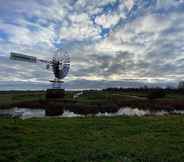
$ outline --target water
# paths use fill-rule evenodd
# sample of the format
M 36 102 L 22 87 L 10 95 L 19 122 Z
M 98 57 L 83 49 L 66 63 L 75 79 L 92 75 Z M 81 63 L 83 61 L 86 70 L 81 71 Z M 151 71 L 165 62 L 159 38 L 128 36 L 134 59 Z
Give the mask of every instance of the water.
M 120 108 L 118 112 L 114 113 L 106 113 L 108 112 L 102 113 L 98 113 L 94 115 L 90 114 L 86 116 L 96 116 L 98 117 L 105 116 L 109 117 L 114 116 L 139 116 L 137 117 L 146 116 L 159 116 L 173 114 L 184 115 L 184 110 L 178 110 L 170 111 L 170 112 L 162 110 L 158 111 L 142 110 L 137 108 L 123 107 L 125 108 Z M 11 109 L 0 109 L 0 116 L 4 116 L 13 117 L 24 119 L 33 118 L 39 118 L 46 117 L 45 110 L 43 109 L 38 109 L 20 108 L 13 108 Z M 87 117 L 84 115 L 80 114 L 76 114 L 67 110 L 65 110 L 63 114 L 58 117 Z
M 99 117 L 104 116 L 108 117 L 119 116 L 139 116 L 137 117 L 146 116 L 161 116 L 165 115 L 174 114 L 182 115 L 184 114 L 184 110 L 178 110 L 170 111 L 170 112 L 162 110 L 158 111 L 143 110 L 136 108 L 124 107 L 126 108 L 120 108 L 118 112 L 114 113 L 106 113 L 108 112 L 102 113 L 98 113 L 94 115 L 90 115 L 90 114 L 86 116 L 95 116 Z M 85 117 L 85 115 L 77 114 L 74 113 L 67 110 L 65 110 L 63 114 L 63 115 L 59 116 L 62 117 Z
M 24 119 L 36 117 L 35 118 L 45 117 L 45 110 L 43 109 L 37 109 L 21 108 L 14 108 L 10 109 L 0 109 L 0 116 L 4 116 L 13 117 Z

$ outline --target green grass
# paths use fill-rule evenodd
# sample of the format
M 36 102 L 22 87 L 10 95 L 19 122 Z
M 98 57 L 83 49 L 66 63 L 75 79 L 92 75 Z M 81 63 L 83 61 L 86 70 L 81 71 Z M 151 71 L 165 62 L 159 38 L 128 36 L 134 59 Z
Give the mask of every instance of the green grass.
M 1 91 L 0 96 L 0 108 L 5 108 L 10 106 L 11 108 L 11 104 L 18 103 L 18 102 L 31 101 L 35 101 L 42 100 L 46 97 L 44 97 L 44 92 L 31 91 L 29 92 L 30 91 L 25 92 L 21 91 L 22 92 L 16 92 L 2 93 Z
M 13 106 L 11 105 L 16 105 L 16 103 L 27 102 L 39 102 L 41 100 L 45 100 L 45 93 L 47 92 L 41 91 L 11 91 L 13 92 L 6 91 L 8 92 L 4 91 L 6 92 L 0 92 L 0 109 L 6 108 L 10 108 Z M 73 92 L 67 92 L 65 93 L 65 97 L 66 101 L 68 99 L 72 99 L 73 95 Z
M 164 98 L 169 99 L 173 99 L 180 100 L 184 100 L 184 93 L 183 95 L 179 94 L 169 93 L 171 94 L 166 94 L 166 97 Z
M 183 162 L 184 156 L 184 116 L 166 116 L 164 117 L 113 117 L 109 118 L 105 117 L 97 118 L 59 118 L 31 119 L 27 120 L 0 119 L 0 162 L 63 162 L 61 161 L 69 162 Z

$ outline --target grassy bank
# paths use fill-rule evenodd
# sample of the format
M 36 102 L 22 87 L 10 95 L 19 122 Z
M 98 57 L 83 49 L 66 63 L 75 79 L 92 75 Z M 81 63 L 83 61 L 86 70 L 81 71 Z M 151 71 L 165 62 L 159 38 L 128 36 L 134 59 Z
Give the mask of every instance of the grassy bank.
M 176 91 L 170 91 L 162 90 L 164 95 L 157 94 L 156 98 L 153 99 L 149 98 L 151 90 L 147 91 L 139 90 L 140 91 L 131 90 L 127 91 L 126 89 L 121 91 L 84 91 L 82 95 L 81 95 L 76 98 L 72 98 L 76 92 L 69 91 L 65 92 L 65 97 L 58 100 L 52 99 L 47 100 L 45 96 L 46 92 L 42 91 L 20 91 L 4 92 L 0 92 L 0 109 L 7 108 L 15 107 L 32 108 L 42 108 L 54 110 L 55 109 L 66 109 L 76 113 L 85 114 L 95 114 L 99 112 L 112 112 L 110 113 L 116 112 L 122 107 L 129 107 L 142 109 L 157 110 L 164 110 L 168 111 L 177 110 L 184 110 L 184 94 Z M 153 92 L 152 96 L 153 98 L 155 94 Z
M 164 117 L 140 117 L 142 118 L 134 117 L 115 117 L 107 118 L 103 117 L 99 118 L 64 118 L 60 119 L 54 118 L 24 120 L 16 119 L 17 120 L 0 118 L 0 161 L 3 162 L 60 162 L 64 161 L 67 162 L 183 162 L 184 156 L 184 116 L 166 116 Z
M 5 91 L 3 92 L 4 91 L 0 92 L 0 109 L 6 108 L 10 108 L 17 105 L 18 104 L 22 103 L 23 102 L 37 102 L 41 100 L 44 100 L 45 98 L 45 92 L 43 91 Z

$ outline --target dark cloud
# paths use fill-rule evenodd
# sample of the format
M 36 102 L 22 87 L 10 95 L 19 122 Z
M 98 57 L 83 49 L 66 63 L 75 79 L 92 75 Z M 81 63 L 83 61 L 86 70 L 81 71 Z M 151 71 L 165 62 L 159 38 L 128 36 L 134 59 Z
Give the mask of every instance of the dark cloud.
M 122 74 L 129 69 L 133 69 L 135 68 L 135 64 L 132 59 L 133 56 L 134 58 L 134 54 L 127 52 L 119 52 L 114 55 L 109 55 L 102 53 L 95 54 L 87 56 L 85 57 L 88 59 L 82 59 L 87 62 L 85 63 L 89 66 L 83 66 L 82 68 L 71 70 L 72 75 L 78 76 L 82 76 L 97 75 L 103 77 L 107 77 L 112 75 L 113 74 Z

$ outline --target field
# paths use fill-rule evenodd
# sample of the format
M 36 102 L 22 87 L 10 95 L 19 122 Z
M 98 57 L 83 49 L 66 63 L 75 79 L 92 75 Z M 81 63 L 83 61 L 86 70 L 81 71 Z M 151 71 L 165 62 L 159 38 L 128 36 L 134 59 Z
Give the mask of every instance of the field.
M 169 115 L 157 117 L 150 116 L 144 117 L 103 117 L 69 118 L 52 118 L 48 117 L 40 119 L 29 119 L 25 120 L 9 118 L 0 118 L 0 162 L 62 162 L 151 162 L 183 162 L 184 156 L 184 116 Z M 64 99 L 51 100 L 47 100 L 44 91 L 18 91 L 0 92 L 0 109 L 9 108 L 16 106 L 20 107 L 37 108 L 49 108 L 54 112 L 63 109 L 67 109 L 76 113 L 85 114 L 91 114 L 99 112 L 116 112 L 119 108 L 124 106 L 137 107 L 143 109 L 165 109 L 169 110 L 173 109 L 184 109 L 184 93 L 176 91 L 168 91 L 163 93 L 150 93 L 150 91 L 125 90 L 123 91 L 84 91 L 82 95 L 78 96 L 77 98 L 73 98 L 74 94 L 79 93 L 71 91 L 66 92 Z M 155 99 L 152 94 L 156 95 Z
M 60 162 L 64 161 L 67 162 L 183 162 L 184 156 L 184 116 L 166 116 L 164 117 L 115 117 L 107 118 L 109 117 L 69 118 L 55 118 L 33 119 L 24 120 L 16 119 L 0 118 L 0 161 L 3 162 Z

